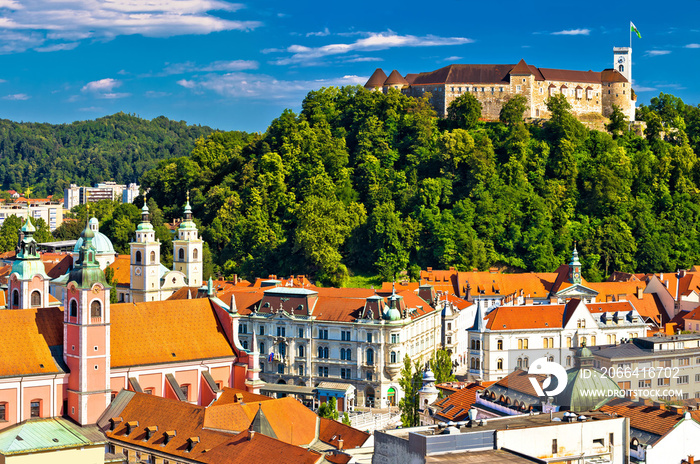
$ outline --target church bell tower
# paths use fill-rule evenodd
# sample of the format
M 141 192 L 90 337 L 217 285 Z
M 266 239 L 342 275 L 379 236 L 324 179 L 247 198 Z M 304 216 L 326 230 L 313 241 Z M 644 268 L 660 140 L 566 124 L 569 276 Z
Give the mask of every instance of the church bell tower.
M 131 296 L 133 302 L 160 301 L 161 297 L 160 290 L 160 241 L 155 239 L 155 231 L 150 221 L 150 213 L 144 196 L 144 205 L 142 209 L 142 220 L 136 230 L 136 240 L 130 244 L 131 263 L 130 268 Z
M 192 210 L 189 201 L 189 191 L 187 194 L 187 200 L 184 211 L 183 222 L 179 225 L 178 232 L 178 239 L 173 241 L 173 258 L 174 270 L 181 272 L 186 276 L 188 286 L 193 287 L 200 287 L 202 284 L 203 273 L 202 266 L 202 251 L 203 242 L 198 236 L 198 231 L 196 225 L 193 221 Z

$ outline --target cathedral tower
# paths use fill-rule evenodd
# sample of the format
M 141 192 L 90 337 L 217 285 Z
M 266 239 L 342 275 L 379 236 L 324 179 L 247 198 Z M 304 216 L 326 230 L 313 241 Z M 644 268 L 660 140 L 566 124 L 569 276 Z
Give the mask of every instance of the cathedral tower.
M 130 243 L 131 263 L 130 267 L 131 273 L 131 296 L 133 302 L 160 301 L 160 242 L 155 239 L 155 231 L 150 221 L 149 209 L 144 195 L 144 205 L 142 209 L 142 222 L 137 226 L 135 242 Z
M 569 264 L 569 282 L 573 284 L 582 284 L 581 269 L 581 264 L 579 260 L 577 249 L 574 243 L 574 248 L 572 254 L 571 262 Z
M 191 287 L 200 287 L 202 283 L 203 270 L 202 269 L 202 251 L 203 241 L 198 238 L 198 231 L 196 226 L 192 219 L 192 212 L 189 200 L 189 193 L 188 191 L 183 220 L 178 229 L 178 239 L 173 241 L 173 256 L 174 270 L 181 272 L 187 277 L 187 285 Z
M 45 268 L 37 248 L 37 243 L 33 237 L 35 229 L 28 217 L 21 229 L 16 259 L 13 264 L 9 281 L 9 309 L 26 309 L 32 307 L 47 307 L 49 294 L 49 277 L 45 272 Z
M 74 268 L 69 274 L 68 281 L 64 295 L 64 338 L 63 357 L 70 370 L 67 394 L 68 407 L 66 411 L 71 419 L 82 425 L 94 424 L 110 402 L 110 290 L 96 257 L 97 252 L 92 242 L 95 233 L 87 226 L 81 236 L 83 240 L 78 259 Z

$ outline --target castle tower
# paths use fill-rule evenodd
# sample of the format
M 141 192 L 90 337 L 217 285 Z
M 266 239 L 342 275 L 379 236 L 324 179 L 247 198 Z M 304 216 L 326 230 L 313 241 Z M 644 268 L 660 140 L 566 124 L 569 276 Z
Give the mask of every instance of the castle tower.
M 201 287 L 203 272 L 202 266 L 203 242 L 198 236 L 198 231 L 196 226 L 192 219 L 192 212 L 189 200 L 189 191 L 187 197 L 187 202 L 185 207 L 183 220 L 178 229 L 178 239 L 173 241 L 173 256 L 174 270 L 181 272 L 186 275 L 188 287 Z
M 144 205 L 142 209 L 142 222 L 137 226 L 135 242 L 130 243 L 131 263 L 130 267 L 131 273 L 131 294 L 133 302 L 160 301 L 160 242 L 155 239 L 155 231 L 150 221 L 149 209 L 144 196 Z
M 624 76 L 631 85 L 632 83 L 632 47 L 613 47 L 614 57 L 613 68 Z
M 45 268 L 37 248 L 37 243 L 32 236 L 36 230 L 28 217 L 21 229 L 16 259 L 13 264 L 9 281 L 9 309 L 25 309 L 33 307 L 48 307 L 50 277 L 45 273 Z
M 573 284 L 582 284 L 581 271 L 581 264 L 579 260 L 577 249 L 574 243 L 574 248 L 572 254 L 571 262 L 569 264 L 569 282 Z
M 82 235 L 83 243 L 75 266 L 69 274 L 68 281 L 64 295 L 64 338 L 63 357 L 70 370 L 67 394 L 68 407 L 66 411 L 70 418 L 82 425 L 94 424 L 110 402 L 110 290 L 96 257 L 97 252 L 92 242 L 95 233 L 87 226 Z

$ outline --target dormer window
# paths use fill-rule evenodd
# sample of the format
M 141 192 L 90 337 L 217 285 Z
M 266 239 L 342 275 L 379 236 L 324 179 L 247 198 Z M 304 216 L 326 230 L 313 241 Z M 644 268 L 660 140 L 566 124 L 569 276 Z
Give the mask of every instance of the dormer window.
M 127 436 L 131 434 L 133 431 L 133 430 L 137 428 L 139 424 L 138 421 L 130 421 L 126 423 L 126 434 Z
M 191 437 L 187 439 L 188 444 L 187 447 L 187 452 L 191 452 L 193 449 L 200 441 L 199 437 Z
M 168 431 L 164 432 L 163 446 L 169 443 L 176 435 L 176 431 L 172 430 L 170 431 Z
M 158 430 L 158 427 L 156 426 L 148 426 L 150 427 L 146 427 L 145 431 L 146 429 L 145 441 L 149 440 Z

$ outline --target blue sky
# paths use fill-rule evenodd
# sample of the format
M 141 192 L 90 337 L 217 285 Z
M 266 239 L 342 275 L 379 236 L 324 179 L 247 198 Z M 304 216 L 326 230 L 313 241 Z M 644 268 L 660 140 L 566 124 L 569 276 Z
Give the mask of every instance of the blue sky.
M 120 111 L 132 113 L 149 119 L 160 115 L 225 130 L 263 131 L 286 107 L 297 111 L 307 91 L 330 85 L 363 84 L 376 67 L 407 73 L 433 70 L 451 63 L 515 63 L 523 58 L 530 64 L 542 67 L 599 71 L 612 65 L 612 47 L 628 45 L 630 20 L 634 21 L 643 38 L 633 38 L 633 77 L 640 104 L 663 92 L 679 96 L 688 104 L 700 103 L 700 89 L 695 80 L 700 71 L 700 1 L 662 3 L 646 1 L 579 4 L 578 10 L 558 2 L 475 2 L 448 0 L 441 2 L 366 2 L 276 1 L 237 3 L 221 0 L 0 0 L 0 117 L 13 120 L 61 123 L 95 118 Z

